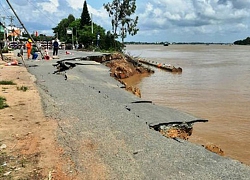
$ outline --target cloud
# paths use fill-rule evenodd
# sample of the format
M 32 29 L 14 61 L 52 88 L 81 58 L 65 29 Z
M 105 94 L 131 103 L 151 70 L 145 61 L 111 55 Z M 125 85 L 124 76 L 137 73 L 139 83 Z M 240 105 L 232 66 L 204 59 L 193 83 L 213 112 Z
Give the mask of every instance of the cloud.
M 58 1 L 60 0 L 48 0 L 47 2 L 45 1 L 39 3 L 38 1 L 37 6 L 39 9 L 40 7 L 42 11 L 47 13 L 52 14 L 56 12 L 58 12 L 59 3 Z
M 146 10 L 141 13 L 139 17 L 147 18 L 162 19 L 159 23 L 165 21 L 177 26 L 200 26 L 214 24 L 218 24 L 230 22 L 234 21 L 235 22 L 240 22 L 243 18 L 249 17 L 249 13 L 247 9 L 235 9 L 232 2 L 219 2 L 218 4 L 217 0 L 178 0 L 174 1 L 166 0 L 156 0 L 149 3 L 144 6 Z M 146 22 L 145 18 L 142 22 Z M 157 12 L 163 12 L 161 13 L 155 13 Z M 236 5 L 236 1 L 234 4 Z M 238 6 L 240 3 L 237 4 Z
M 215 27 L 228 24 L 238 24 L 247 19 L 250 15 L 249 11 L 247 7 L 250 7 L 250 0 L 186 0 L 153 0 L 149 2 L 144 4 L 139 4 L 137 12 L 139 16 L 139 22 L 140 30 L 156 29 L 161 30 L 162 28 L 169 29 L 185 27 L 190 30 L 190 32 L 197 28 L 196 30 L 200 32 L 206 32 L 202 29 L 208 28 L 217 30 L 219 29 Z
M 250 7 L 250 1 L 248 0 L 219 0 L 218 3 L 218 4 L 222 4 L 226 5 L 228 4 L 232 4 L 232 6 L 236 9 L 249 9 Z
M 242 36 L 249 36 L 250 0 L 146 0 L 136 0 L 137 9 L 135 15 L 139 16 L 138 26 L 139 30 L 138 35 L 131 37 L 129 35 L 127 39 L 161 39 L 166 36 L 166 38 L 179 39 L 190 40 L 191 38 L 196 39 L 205 36 L 205 39 L 213 36 L 218 38 L 218 35 L 225 37 L 230 37 L 238 33 L 237 37 Z M 12 4 L 17 13 L 29 30 L 40 29 L 46 33 L 58 24 L 63 18 L 67 18 L 70 13 L 76 17 L 74 18 L 80 18 L 84 2 L 84 0 L 19 0 L 12 3 Z M 88 0 L 87 4 L 90 15 L 93 14 L 93 21 L 107 30 L 111 30 L 111 20 L 103 7 L 103 3 L 107 3 L 108 0 L 101 1 L 92 0 Z M 7 7 L 5 1 L 1 1 L 0 3 Z
M 74 10 L 78 10 L 81 9 L 82 11 L 84 2 L 83 0 L 66 0 L 69 6 L 70 7 Z
M 96 9 L 89 5 L 88 6 L 88 10 L 91 17 L 92 14 L 93 22 L 94 22 L 99 25 L 104 26 L 102 27 L 107 27 L 111 26 L 111 20 L 108 15 L 107 11 L 102 7 L 100 9 Z
M 19 6 L 27 6 L 28 3 L 27 0 L 18 0 L 20 1 L 12 2 L 18 5 Z

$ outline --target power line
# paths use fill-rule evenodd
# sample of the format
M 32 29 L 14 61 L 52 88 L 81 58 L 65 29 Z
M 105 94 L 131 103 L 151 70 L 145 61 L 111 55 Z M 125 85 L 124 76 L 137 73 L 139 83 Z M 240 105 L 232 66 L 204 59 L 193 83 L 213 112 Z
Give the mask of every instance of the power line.
M 17 24 L 17 26 L 20 26 L 19 20 L 18 22 L 16 19 L 10 19 L 9 17 L 13 16 L 13 12 L 12 14 L 9 10 L 11 9 L 8 7 L 4 7 L 4 5 L 1 0 L 0 5 L 0 9 L 3 9 L 1 10 L 0 11 L 1 12 L 6 12 L 3 14 L 6 14 L 6 19 L 10 20 L 10 26 L 14 24 Z M 27 3 L 32 6 L 32 8 L 40 12 L 38 13 L 42 15 L 47 19 L 47 20 L 54 24 L 55 24 L 55 21 L 48 16 L 45 12 L 40 9 L 42 8 L 37 5 L 37 1 L 35 0 L 27 0 Z M 51 0 L 50 4 L 55 7 L 57 7 Z M 42 0 L 39 2 L 47 2 L 46 0 Z M 1 19 L 1 15 L 0 13 L 0 17 Z
M 49 20 L 54 24 L 55 23 L 54 20 L 53 20 L 46 14 L 41 10 L 40 11 L 40 7 L 38 7 L 35 3 L 37 2 L 34 1 L 33 3 L 32 0 L 27 0 L 27 2 L 31 4 L 31 6 L 32 4 L 34 8 L 35 6 L 36 10 L 37 10 L 42 14 Z M 50 4 L 51 2 L 53 6 L 54 4 L 55 8 L 56 6 L 51 0 Z
M 8 13 L 9 14 L 10 14 L 6 9 L 2 3 L 0 1 L 1 8 L 2 10 L 1 11 L 6 13 L 6 17 Z M 11 8 L 6 8 L 9 10 Z
M 1 13 L 0 15 L 0 19 L 3 19 L 3 21 L 7 27 L 7 22 L 6 24 L 5 20 L 9 20 L 10 23 L 9 26 L 12 26 L 10 27 L 17 25 L 15 26 L 19 25 L 19 24 L 14 17 L 16 17 L 12 15 L 14 14 L 10 12 L 10 8 L 8 7 L 4 7 L 3 3 L 1 1 L 0 4 L 1 12 L 4 12 L 3 16 Z
M 5 8 L 3 4 L 0 2 L 1 13 L 2 11 L 3 13 L 4 14 L 0 14 L 0 19 L 1 17 L 0 21 L 2 18 L 4 22 L 7 16 L 8 12 Z M 9 8 L 8 7 L 8 9 L 9 9 Z
M 10 21 L 11 28 L 13 25 L 14 17 L 16 16 L 7 16 L 7 17 Z

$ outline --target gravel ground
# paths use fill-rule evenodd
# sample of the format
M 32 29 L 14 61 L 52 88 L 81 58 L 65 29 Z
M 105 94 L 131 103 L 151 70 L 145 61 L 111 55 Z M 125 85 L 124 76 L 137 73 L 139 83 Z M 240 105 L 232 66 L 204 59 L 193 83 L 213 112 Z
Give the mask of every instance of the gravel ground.
M 109 76 L 109 69 L 101 64 L 91 61 L 78 61 L 84 65 L 78 65 L 74 68 L 67 71 L 67 81 L 64 77 L 64 73 L 58 75 L 53 73 L 56 69 L 51 65 L 58 60 L 44 61 L 31 61 L 26 61 L 30 73 L 35 75 L 40 93 L 42 98 L 45 111 L 47 116 L 51 116 L 58 119 L 58 123 L 60 128 L 57 133 L 58 140 L 64 149 L 66 155 L 72 159 L 74 166 L 69 165 L 68 171 L 88 172 L 90 166 L 97 166 L 96 176 L 102 176 L 101 168 L 106 173 L 105 178 L 100 179 L 188 179 L 214 179 L 218 180 L 223 179 L 250 179 L 250 167 L 243 164 L 235 160 L 220 156 L 207 150 L 203 147 L 183 140 L 178 141 L 164 137 L 160 133 L 148 128 L 146 123 L 159 123 L 177 121 L 189 121 L 197 118 L 185 113 L 169 108 L 158 106 L 153 103 L 133 103 L 133 102 L 151 99 L 141 99 L 128 92 L 123 89 L 123 85 Z M 75 52 L 71 55 L 64 55 L 62 51 L 59 55 L 61 60 L 76 57 L 83 57 L 93 55 L 98 55 L 101 53 L 89 52 Z

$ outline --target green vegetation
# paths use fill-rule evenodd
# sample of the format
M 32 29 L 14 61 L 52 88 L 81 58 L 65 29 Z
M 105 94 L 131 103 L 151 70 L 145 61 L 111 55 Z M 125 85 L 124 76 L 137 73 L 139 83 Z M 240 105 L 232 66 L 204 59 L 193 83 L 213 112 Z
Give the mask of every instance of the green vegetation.
M 0 179 L 8 180 L 19 179 L 19 180 L 38 179 L 47 179 L 46 177 L 42 175 L 41 170 L 42 169 L 37 169 L 36 166 L 38 162 L 38 158 L 40 157 L 40 153 L 37 153 L 26 156 L 21 155 L 15 156 L 2 151 L 0 153 Z M 34 169 L 28 172 L 24 169 L 30 166 L 35 167 Z M 15 170 L 21 169 L 19 168 L 22 168 L 23 172 L 22 175 L 21 173 Z M 18 178 L 16 178 L 15 172 L 19 173 Z M 12 172 L 11 173 L 7 175 L 8 172 Z
M 15 85 L 17 84 L 12 81 L 8 81 L 2 80 L 1 82 L 0 80 L 0 85 Z
M 36 37 L 33 33 L 31 35 L 34 41 L 38 41 L 47 42 L 49 46 L 52 40 L 58 38 L 61 42 L 65 43 L 66 49 L 71 48 L 77 44 L 79 49 L 95 50 L 108 51 L 122 51 L 124 46 L 124 39 L 129 35 L 136 35 L 139 30 L 140 29 L 136 28 L 138 21 L 138 16 L 134 16 L 136 9 L 136 0 L 112 0 L 111 3 L 103 4 L 103 8 L 108 11 L 107 12 L 111 18 L 111 23 L 112 31 L 109 31 L 92 21 L 92 16 L 90 16 L 88 9 L 87 2 L 83 0 L 83 7 L 81 15 L 79 18 L 75 18 L 72 14 L 69 14 L 67 18 L 62 19 L 57 25 L 56 27 L 52 28 L 55 36 L 47 36 L 44 34 L 40 34 Z M 20 42 L 25 41 L 29 38 L 29 34 L 24 34 Z M 0 32 L 0 39 L 3 39 L 3 34 L 4 33 Z M 121 42 L 117 39 L 120 38 Z M 8 49 L 5 50 L 8 51 Z
M 3 108 L 9 107 L 6 103 L 6 99 L 5 98 L 0 96 L 0 109 L 5 109 Z
M 122 43 L 124 43 L 124 39 L 126 38 L 127 34 L 127 33 L 133 36 L 134 35 L 136 35 L 139 29 L 136 28 L 138 21 L 138 16 L 137 16 L 133 19 L 130 17 L 135 13 L 136 7 L 136 0 L 113 0 L 113 2 L 111 3 L 104 4 L 104 7 L 110 15 L 108 16 L 112 18 L 111 23 L 115 38 L 117 38 L 119 35 L 122 39 Z M 117 31 L 120 31 L 121 33 L 122 34 L 118 35 Z
M 21 91 L 25 91 L 24 92 L 28 90 L 28 87 L 24 86 L 20 86 L 22 87 L 17 87 L 17 90 Z
M 2 50 L 2 53 L 8 53 L 9 51 L 10 50 L 6 47 L 5 46 Z
M 2 87 L 2 90 L 4 91 L 9 88 L 5 87 Z
M 64 42 L 70 46 L 73 44 L 79 44 L 80 49 L 82 45 L 85 49 L 94 50 L 122 51 L 124 46 L 123 41 L 127 34 L 134 35 L 137 33 L 138 29 L 135 28 L 138 21 L 138 17 L 133 19 L 129 17 L 135 12 L 136 8 L 135 4 L 135 0 L 129 1 L 130 0 L 125 0 L 117 4 L 117 9 L 115 10 L 109 11 L 108 10 L 109 14 L 115 13 L 113 18 L 117 18 L 117 23 L 112 25 L 114 32 L 107 31 L 99 25 L 93 22 L 89 14 L 86 1 L 84 1 L 82 13 L 80 18 L 76 18 L 71 14 L 66 18 L 62 19 L 56 27 L 52 28 L 55 34 L 59 37 L 60 41 Z M 104 5 L 105 10 L 108 6 L 113 6 L 116 1 L 111 4 Z M 124 31 L 119 35 L 117 33 L 120 27 Z M 122 39 L 122 43 L 116 40 L 120 36 Z M 73 33 L 73 37 L 71 33 L 67 34 L 67 30 Z
M 84 0 L 83 10 L 81 16 L 80 23 L 80 27 L 83 28 L 86 24 L 86 26 L 90 26 L 91 25 L 91 21 L 88 10 L 87 6 L 87 2 L 85 1 Z
M 250 37 L 245 38 L 247 39 L 242 40 L 238 40 L 234 42 L 234 44 L 239 45 L 250 45 Z
M 8 158 L 7 154 L 4 152 L 0 152 L 0 165 L 1 163 L 0 170 L 0 177 L 2 177 L 2 176 L 5 172 L 7 169 L 7 168 L 4 164 Z
M 2 32 L 0 32 L 0 39 L 4 39 L 4 33 Z

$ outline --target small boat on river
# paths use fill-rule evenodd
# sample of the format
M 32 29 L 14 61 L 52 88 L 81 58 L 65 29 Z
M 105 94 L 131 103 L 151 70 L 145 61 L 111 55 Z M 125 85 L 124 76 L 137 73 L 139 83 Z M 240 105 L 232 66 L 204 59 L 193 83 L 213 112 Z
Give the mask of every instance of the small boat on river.
M 167 46 L 170 44 L 167 42 L 166 42 L 162 45 Z

